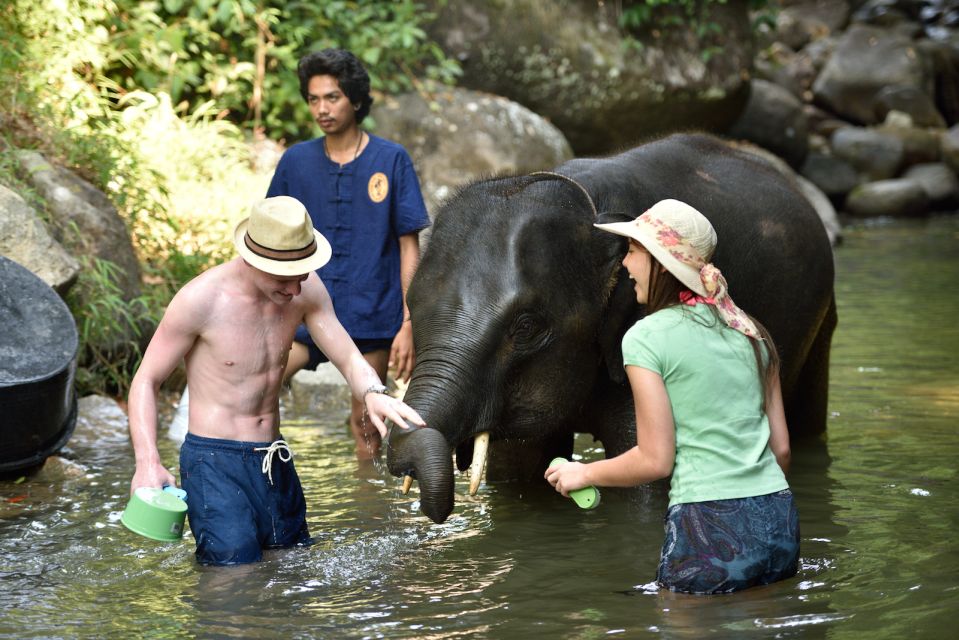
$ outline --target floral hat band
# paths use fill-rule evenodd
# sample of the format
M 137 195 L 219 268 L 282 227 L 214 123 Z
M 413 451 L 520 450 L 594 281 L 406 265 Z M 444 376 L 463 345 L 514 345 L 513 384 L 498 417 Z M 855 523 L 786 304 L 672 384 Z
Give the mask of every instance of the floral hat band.
M 633 239 L 641 244 L 656 258 L 658 262 L 696 295 L 688 294 L 681 297 L 686 304 L 694 305 L 701 302 L 714 305 L 725 323 L 730 327 L 752 338 L 761 339 L 756 326 L 742 310 L 736 306 L 729 295 L 726 281 L 719 269 L 709 262 L 714 252 L 717 241 L 715 231 L 707 219 L 695 208 L 678 200 L 668 199 L 657 203 L 634 220 L 619 223 L 597 224 L 598 228 Z
M 694 305 L 700 302 L 714 305 L 725 323 L 731 328 L 739 331 L 749 337 L 761 340 L 762 338 L 755 324 L 733 301 L 727 292 L 727 283 L 720 270 L 711 263 L 706 263 L 700 270 L 700 279 L 709 295 L 705 297 L 690 294 L 688 297 L 681 294 L 680 298 L 687 305 Z

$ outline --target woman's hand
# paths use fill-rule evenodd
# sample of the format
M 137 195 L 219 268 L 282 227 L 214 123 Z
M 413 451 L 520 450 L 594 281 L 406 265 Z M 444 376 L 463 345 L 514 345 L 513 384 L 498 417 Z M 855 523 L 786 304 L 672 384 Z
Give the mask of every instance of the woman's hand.
M 564 462 L 558 465 L 549 467 L 544 474 L 545 479 L 559 492 L 565 497 L 569 497 L 569 492 L 588 486 L 592 483 L 587 478 L 587 465 L 577 462 Z

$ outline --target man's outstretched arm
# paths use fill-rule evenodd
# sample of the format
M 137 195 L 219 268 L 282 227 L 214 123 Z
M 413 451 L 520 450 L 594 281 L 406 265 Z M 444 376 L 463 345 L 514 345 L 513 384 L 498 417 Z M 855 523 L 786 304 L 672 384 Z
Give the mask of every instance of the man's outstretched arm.
M 401 401 L 384 394 L 369 391 L 385 384 L 364 358 L 335 315 L 330 297 L 325 287 L 315 273 L 303 285 L 302 295 L 306 298 L 308 310 L 304 317 L 304 322 L 315 343 L 344 377 L 350 387 L 353 396 L 363 402 L 372 422 L 384 438 L 387 431 L 385 420 L 389 419 L 403 428 L 408 428 L 407 420 L 419 426 L 425 426 L 425 422 L 414 410 Z

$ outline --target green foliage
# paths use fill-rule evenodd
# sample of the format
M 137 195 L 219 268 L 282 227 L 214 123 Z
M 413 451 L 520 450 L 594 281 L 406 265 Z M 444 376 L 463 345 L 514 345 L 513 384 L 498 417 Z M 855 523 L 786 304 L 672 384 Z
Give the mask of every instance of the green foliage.
M 407 90 L 421 77 L 451 83 L 459 72 L 458 64 L 446 58 L 438 46 L 428 40 L 422 25 L 433 16 L 415 0 L 328 0 L 321 2 L 278 0 L 165 0 L 161 1 L 114 0 L 117 12 L 101 24 L 108 34 L 100 66 L 90 67 L 90 74 L 102 74 L 114 80 L 120 92 L 139 90 L 168 93 L 175 104 L 184 101 L 194 106 L 211 100 L 233 121 L 255 129 L 263 128 L 270 137 L 310 138 L 313 134 L 312 122 L 301 98 L 295 71 L 298 59 L 307 52 L 333 46 L 353 50 L 369 67 L 373 89 L 389 93 Z
M 130 378 L 141 355 L 138 340 L 132 339 L 117 345 L 116 336 L 130 335 L 138 339 L 143 327 L 156 321 L 156 305 L 151 305 L 148 296 L 126 301 L 118 284 L 118 267 L 113 263 L 93 257 L 82 257 L 81 262 L 83 267 L 77 282 L 67 295 L 66 301 L 76 319 L 81 349 L 76 381 L 80 394 L 96 393 L 125 396 Z
M 718 44 L 722 35 L 720 26 L 710 19 L 710 12 L 713 6 L 727 4 L 728 0 L 624 0 L 619 18 L 619 24 L 626 34 L 624 41 L 627 45 L 642 50 L 642 37 L 652 30 L 685 28 L 691 30 L 698 40 L 703 42 L 701 53 L 704 62 L 708 62 L 713 56 L 721 53 L 722 49 Z M 768 4 L 768 0 L 747 0 L 748 10 L 761 10 Z M 757 29 L 765 14 L 761 13 L 753 27 Z
M 156 322 L 171 297 L 183 283 L 232 254 L 229 232 L 254 199 L 264 195 L 269 178 L 251 167 L 249 141 L 259 135 L 300 139 L 312 137 L 314 126 L 300 95 L 295 70 L 298 59 L 310 50 L 336 46 L 352 50 L 368 65 L 374 90 L 389 93 L 409 89 L 424 80 L 452 83 L 460 68 L 426 37 L 424 26 L 433 16 L 416 0 L 6 0 L 0 4 L 0 146 L 38 149 L 49 159 L 73 170 L 105 192 L 127 222 L 144 271 L 143 296 L 125 301 L 116 284 L 115 265 L 78 255 L 85 268 L 69 297 L 81 335 L 81 358 L 77 379 L 80 392 L 124 393 L 140 356 L 137 339 L 118 345 L 115 337 L 134 335 Z M 21 193 L 42 216 L 46 203 L 16 177 L 11 154 L 0 153 L 0 180 Z

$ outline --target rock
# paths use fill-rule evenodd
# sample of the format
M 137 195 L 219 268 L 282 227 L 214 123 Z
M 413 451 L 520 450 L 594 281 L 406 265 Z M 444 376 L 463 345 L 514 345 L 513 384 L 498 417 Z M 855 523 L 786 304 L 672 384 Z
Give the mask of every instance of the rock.
M 389 98 L 374 104 L 371 114 L 376 123 L 377 133 L 402 144 L 412 156 L 429 211 L 434 212 L 456 188 L 476 179 L 492 175 L 525 173 L 554 167 L 572 157 L 570 145 L 560 131 L 547 121 L 520 105 L 505 98 L 463 89 L 447 89 L 425 97 L 413 92 Z
M 937 109 L 932 97 L 916 87 L 896 86 L 882 88 L 877 94 L 874 100 L 875 119 L 880 123 L 886 120 L 888 114 L 893 110 L 908 114 L 915 126 L 945 128 L 945 120 Z
M 805 103 L 813 101 L 812 85 L 816 77 L 834 49 L 836 41 L 833 37 L 824 37 L 814 41 L 799 51 L 794 51 L 782 43 L 774 43 L 757 54 L 755 62 L 755 77 L 767 80 L 784 88 Z
M 752 89 L 750 98 L 745 109 L 726 134 L 730 137 L 745 139 L 773 152 L 783 159 L 794 168 L 801 166 L 808 151 L 808 126 L 801 104 L 797 98 L 785 89 L 767 81 L 758 79 L 751 82 Z
M 832 134 L 839 129 L 851 126 L 849 122 L 838 118 L 833 114 L 815 105 L 809 104 L 804 104 L 803 108 L 810 130 L 811 135 L 816 135 L 827 138 L 831 138 Z
M 937 111 L 944 117 L 945 127 L 959 122 L 959 29 L 943 29 L 946 33 L 941 40 L 928 39 L 917 42 L 917 46 L 925 58 L 929 60 L 935 82 L 934 93 L 934 100 Z
M 881 26 L 893 26 L 909 21 L 911 17 L 908 7 L 903 7 L 899 0 L 868 0 L 858 7 L 852 16 L 852 21 Z
M 349 419 L 351 407 L 351 391 L 339 371 L 330 363 L 322 363 L 315 371 L 303 370 L 299 371 L 291 378 L 290 383 L 294 410 L 302 414 L 310 414 L 321 413 L 325 415 L 341 416 L 344 421 Z
M 49 208 L 52 232 L 68 251 L 82 263 L 85 257 L 94 257 L 117 265 L 115 283 L 123 300 L 131 301 L 141 294 L 141 271 L 126 224 L 106 196 L 90 184 L 70 171 L 51 164 L 38 152 L 21 150 L 15 152 L 20 164 L 22 179 L 30 183 L 43 198 Z M 133 327 L 125 327 L 120 335 L 112 335 L 112 344 L 96 345 L 103 351 L 124 350 L 131 341 L 137 340 Z
M 954 125 L 941 137 L 940 142 L 941 157 L 944 163 L 951 168 L 954 172 L 959 173 L 959 125 Z
M 777 16 L 776 25 L 776 35 L 778 40 L 795 49 L 800 49 L 809 42 L 837 32 L 843 28 L 849 20 L 850 10 L 847 2 L 840 0 L 784 0 L 779 3 L 782 7 Z
M 55 455 L 47 458 L 42 467 L 31 479 L 35 484 L 61 484 L 65 482 L 79 480 L 83 479 L 88 472 L 88 468 L 84 465 L 60 456 Z
M 884 123 L 873 130 L 899 139 L 903 148 L 903 166 L 909 166 L 920 163 L 937 162 L 941 156 L 941 145 L 942 129 L 919 128 L 913 125 L 909 115 L 894 110 L 889 112 Z
M 28 269 L 57 291 L 62 298 L 76 281 L 81 266 L 49 233 L 34 211 L 18 194 L 0 184 L 0 254 L 10 259 Z
M 907 179 L 889 179 L 864 184 L 855 188 L 846 199 L 844 210 L 851 215 L 859 217 L 915 217 L 921 215 L 927 211 L 929 203 L 926 193 L 921 184 L 915 180 Z
M 816 71 L 808 57 L 803 57 L 782 43 L 774 42 L 768 47 L 758 52 L 754 62 L 754 80 L 759 79 L 765 80 L 784 88 L 796 97 L 802 100 L 805 95 L 811 95 L 811 85 L 816 75 Z
M 851 27 L 842 35 L 835 51 L 813 84 L 814 99 L 818 104 L 852 121 L 864 124 L 878 123 L 874 102 L 878 93 L 889 87 L 911 87 L 931 94 L 933 82 L 926 64 L 915 44 L 907 37 L 876 27 L 858 24 Z
M 931 204 L 935 206 L 954 206 L 959 200 L 959 178 L 949 167 L 942 163 L 928 163 L 912 166 L 903 174 L 903 178 L 914 180 L 922 186 Z
M 814 184 L 833 201 L 841 202 L 849 192 L 859 184 L 860 178 L 855 168 L 847 162 L 837 157 L 820 153 L 809 153 L 799 173 Z
M 723 33 L 721 54 L 714 55 L 710 47 L 717 42 L 708 35 L 700 37 L 685 21 L 666 29 L 637 33 L 636 40 L 626 41 L 617 22 L 620 3 L 544 2 L 537 0 L 512 0 L 483 4 L 467 0 L 429 3 L 438 16 L 429 28 L 430 37 L 462 65 L 461 86 L 507 97 L 548 119 L 562 131 L 578 155 L 603 153 L 629 146 L 655 134 L 689 128 L 711 131 L 725 131 L 743 107 L 748 96 L 747 80 L 753 57 L 751 30 L 745 2 L 736 0 L 725 5 L 711 4 L 709 19 Z
M 903 144 L 897 137 L 868 129 L 855 127 L 847 127 L 838 130 L 831 136 L 830 143 L 834 155 L 847 162 L 859 171 L 875 181 L 894 177 L 902 164 L 904 155 Z

